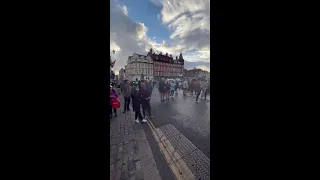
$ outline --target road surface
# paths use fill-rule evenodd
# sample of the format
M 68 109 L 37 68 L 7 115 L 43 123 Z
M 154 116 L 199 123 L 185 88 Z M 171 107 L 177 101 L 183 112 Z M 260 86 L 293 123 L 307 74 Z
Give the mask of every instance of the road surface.
M 198 103 L 195 102 L 196 98 L 196 95 L 190 96 L 191 95 L 183 96 L 182 94 L 182 90 L 178 92 L 173 99 L 171 97 L 169 101 L 161 102 L 160 99 L 160 95 L 157 89 L 154 88 L 150 103 L 151 104 L 153 119 L 151 120 L 155 127 L 157 128 L 167 124 L 171 124 L 182 134 L 190 141 L 199 149 L 210 159 L 210 97 L 208 94 L 207 100 L 202 100 Z

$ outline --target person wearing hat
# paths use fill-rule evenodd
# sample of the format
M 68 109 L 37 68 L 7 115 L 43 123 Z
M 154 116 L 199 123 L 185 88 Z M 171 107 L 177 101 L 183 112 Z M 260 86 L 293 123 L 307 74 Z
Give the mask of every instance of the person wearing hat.
M 139 119 L 143 121 L 144 123 L 143 118 L 141 114 L 140 108 L 141 100 L 139 96 L 139 91 L 138 82 L 133 81 L 132 84 L 131 96 L 132 102 L 132 106 L 133 110 L 135 113 L 135 122 L 138 123 L 139 123 Z
M 117 109 L 113 108 L 112 108 L 112 107 L 112 103 L 111 103 L 113 99 L 118 98 L 118 94 L 116 92 L 112 87 L 112 85 L 110 85 L 110 119 L 112 119 L 113 115 L 114 112 L 114 116 L 117 117 Z M 113 109 L 113 113 L 112 110 L 112 109 Z

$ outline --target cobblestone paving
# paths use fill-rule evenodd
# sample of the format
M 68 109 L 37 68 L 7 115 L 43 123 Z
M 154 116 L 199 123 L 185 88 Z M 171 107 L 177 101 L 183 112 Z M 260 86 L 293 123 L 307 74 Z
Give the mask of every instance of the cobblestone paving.
M 161 180 L 158 169 L 154 160 L 152 152 L 143 129 L 142 129 L 140 124 L 134 124 L 133 112 L 122 113 L 122 109 L 120 108 L 118 113 L 118 117 L 111 119 L 111 125 L 110 129 L 111 133 L 110 138 L 110 179 L 113 180 Z

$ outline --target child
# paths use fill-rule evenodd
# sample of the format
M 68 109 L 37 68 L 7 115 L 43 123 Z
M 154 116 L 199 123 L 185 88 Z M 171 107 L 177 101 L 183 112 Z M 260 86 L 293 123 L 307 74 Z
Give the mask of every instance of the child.
M 143 120 L 140 109 L 141 100 L 139 96 L 139 91 L 138 84 L 137 82 L 133 82 L 132 86 L 133 86 L 131 93 L 132 102 L 132 106 L 133 110 L 135 113 L 135 122 L 138 123 L 139 123 L 139 119 L 142 120 Z
M 112 119 L 113 115 L 112 110 L 113 108 L 114 116 L 117 117 L 117 111 L 116 109 L 112 107 L 112 100 L 116 98 L 118 98 L 118 94 L 116 92 L 112 87 L 112 85 L 110 85 L 110 119 Z

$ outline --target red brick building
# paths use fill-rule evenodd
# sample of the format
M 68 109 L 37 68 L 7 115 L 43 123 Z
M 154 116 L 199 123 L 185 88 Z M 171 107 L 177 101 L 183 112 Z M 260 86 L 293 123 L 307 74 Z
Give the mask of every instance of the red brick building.
M 181 77 L 183 75 L 184 65 L 184 60 L 182 56 L 182 53 L 180 53 L 179 58 L 177 55 L 175 58 L 167 53 L 164 55 L 160 53 L 161 54 L 155 54 L 151 48 L 148 54 L 149 55 L 150 55 L 153 60 L 153 73 L 154 79 L 156 79 L 158 80 L 163 77 L 166 78 L 173 79 Z

